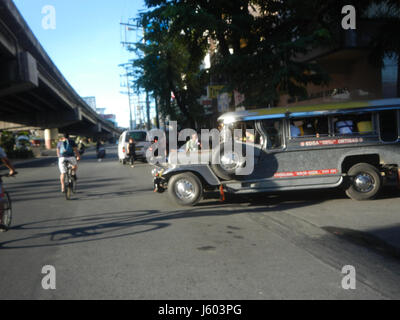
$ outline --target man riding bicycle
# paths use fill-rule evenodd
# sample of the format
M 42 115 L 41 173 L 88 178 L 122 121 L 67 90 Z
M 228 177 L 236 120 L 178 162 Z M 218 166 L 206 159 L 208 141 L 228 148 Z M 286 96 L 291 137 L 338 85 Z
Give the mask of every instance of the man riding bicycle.
M 12 164 L 9 160 L 4 150 L 0 147 L 0 158 L 1 160 L 9 170 L 9 175 L 11 176 L 15 174 L 16 173 L 15 169 Z M 4 207 L 3 196 L 4 198 L 4 193 L 2 185 L 0 180 L 0 222 L 3 215 Z M 0 223 L 0 231 L 4 231 L 7 229 L 5 228 Z
M 58 163 L 60 172 L 61 192 L 65 193 L 64 186 L 64 179 L 66 171 L 66 167 L 64 165 L 64 161 L 67 161 L 71 163 L 73 172 L 72 176 L 77 181 L 76 171 L 77 173 L 77 163 L 80 159 L 80 157 L 76 143 L 70 139 L 68 134 L 64 134 L 63 136 L 57 145 L 57 155 L 59 159 Z

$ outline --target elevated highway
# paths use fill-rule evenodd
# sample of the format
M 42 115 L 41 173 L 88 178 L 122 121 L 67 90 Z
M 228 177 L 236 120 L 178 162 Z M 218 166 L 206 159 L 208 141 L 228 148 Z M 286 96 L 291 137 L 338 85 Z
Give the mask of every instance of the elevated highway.
M 34 127 L 44 129 L 57 129 L 61 132 L 90 136 L 117 136 L 121 132 L 109 122 L 101 118 L 77 93 L 59 71 L 39 42 L 12 1 L 8 0 L 0 0 L 0 128 L 11 127 Z

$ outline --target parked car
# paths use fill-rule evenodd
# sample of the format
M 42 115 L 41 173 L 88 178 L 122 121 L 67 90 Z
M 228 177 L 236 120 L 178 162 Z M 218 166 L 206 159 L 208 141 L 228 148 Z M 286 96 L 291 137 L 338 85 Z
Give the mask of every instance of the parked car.
M 378 194 L 384 184 L 399 184 L 400 170 L 400 98 L 369 101 L 326 104 L 326 105 L 261 109 L 233 112 L 222 115 L 219 119 L 228 128 L 251 128 L 255 130 L 255 136 L 248 140 L 244 139 L 233 143 L 253 148 L 254 159 L 254 169 L 248 175 L 240 175 L 240 169 L 247 164 L 241 155 L 233 150 L 229 155 L 220 157 L 219 163 L 214 161 L 215 157 L 222 154 L 225 146 L 224 140 L 213 150 L 208 163 L 188 164 L 165 164 L 157 166 L 153 171 L 155 190 L 159 192 L 167 190 L 171 198 L 181 205 L 193 205 L 202 199 L 203 189 L 214 189 L 233 194 L 293 190 L 309 190 L 342 186 L 349 197 L 356 200 L 372 199 Z
M 126 163 L 127 155 L 127 149 L 129 142 L 129 138 L 133 138 L 136 144 L 136 156 L 141 159 L 146 159 L 146 152 L 147 148 L 151 145 L 151 143 L 148 137 L 148 132 L 145 130 L 134 130 L 130 131 L 124 131 L 119 138 L 118 143 L 118 153 L 119 161 L 124 164 Z

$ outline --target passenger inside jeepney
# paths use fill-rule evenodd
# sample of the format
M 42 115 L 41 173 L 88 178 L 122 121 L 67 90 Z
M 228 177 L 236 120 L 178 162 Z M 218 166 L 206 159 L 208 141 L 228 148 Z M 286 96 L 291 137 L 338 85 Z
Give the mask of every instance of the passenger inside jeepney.
M 342 135 L 355 133 L 355 129 L 354 122 L 352 119 L 345 117 L 339 117 L 334 119 L 335 127 L 336 128 L 335 132 Z
M 308 119 L 304 122 L 306 123 L 303 125 L 304 136 L 315 136 L 316 134 L 316 133 L 312 119 Z
M 372 118 L 371 114 L 351 114 L 346 116 L 338 117 L 333 118 L 334 128 L 335 126 L 335 133 L 343 135 L 348 134 L 370 134 L 375 132 L 373 125 Z
M 293 120 L 295 121 L 291 121 L 290 129 L 291 133 L 291 137 L 297 137 L 304 136 L 303 126 L 304 122 L 300 120 L 301 121 L 296 120 L 298 121 Z
M 328 122 L 327 118 L 318 117 L 316 118 L 309 118 L 298 120 L 292 120 L 290 124 L 290 130 L 292 138 L 301 137 L 315 137 L 319 138 L 321 136 L 327 136 L 329 133 L 328 126 Z

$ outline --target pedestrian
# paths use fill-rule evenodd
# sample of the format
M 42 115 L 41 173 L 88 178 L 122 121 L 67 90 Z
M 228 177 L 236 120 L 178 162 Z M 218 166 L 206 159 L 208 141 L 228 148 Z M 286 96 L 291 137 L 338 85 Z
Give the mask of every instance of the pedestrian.
M 78 150 L 80 155 L 82 155 L 85 151 L 85 146 L 83 142 L 83 140 L 80 140 L 78 144 Z
M 97 156 L 98 162 L 101 162 L 103 158 L 104 158 L 106 153 L 105 151 L 105 147 L 103 141 L 99 140 L 96 147 L 97 151 Z
M 127 150 L 128 152 L 128 160 L 129 160 L 131 164 L 131 168 L 135 167 L 134 166 L 134 162 L 136 159 L 136 155 L 135 151 L 136 147 L 136 144 L 133 138 L 129 138 L 129 142 Z

